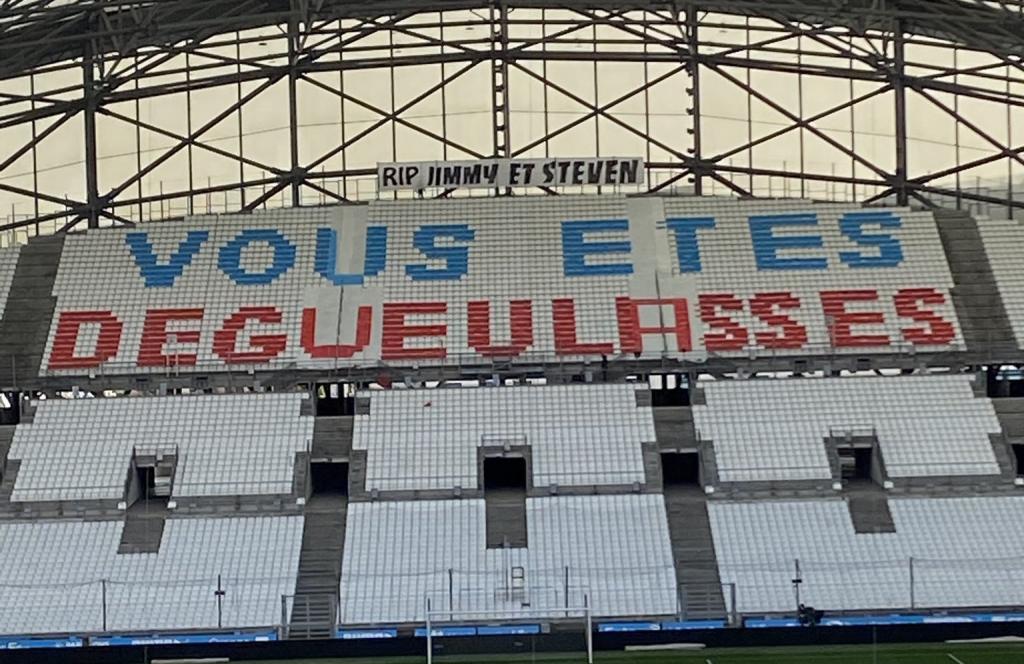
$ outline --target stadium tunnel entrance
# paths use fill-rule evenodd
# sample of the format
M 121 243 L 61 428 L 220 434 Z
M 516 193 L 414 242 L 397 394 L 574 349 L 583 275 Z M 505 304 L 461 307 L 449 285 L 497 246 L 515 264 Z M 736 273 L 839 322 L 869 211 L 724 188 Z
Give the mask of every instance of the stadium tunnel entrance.
M 355 414 L 355 386 L 350 383 L 318 383 L 316 387 L 316 415 L 321 416 L 350 416 Z
M 310 463 L 310 482 L 313 496 L 320 495 L 349 496 L 349 462 L 318 461 Z
M 484 490 L 515 489 L 526 491 L 528 483 L 526 458 L 520 457 L 506 457 L 485 457 L 484 462 Z
M 840 462 L 840 476 L 843 481 L 864 481 L 869 482 L 873 480 L 872 472 L 873 466 L 873 449 L 869 446 L 842 446 L 837 449 Z
M 674 452 L 661 454 L 663 487 L 697 487 L 701 485 L 700 458 L 696 451 L 690 452 Z

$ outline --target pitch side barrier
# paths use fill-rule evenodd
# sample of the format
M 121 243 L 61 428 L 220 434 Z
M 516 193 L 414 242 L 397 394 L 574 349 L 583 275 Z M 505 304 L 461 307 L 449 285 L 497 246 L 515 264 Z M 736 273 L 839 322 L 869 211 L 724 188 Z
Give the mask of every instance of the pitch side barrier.
M 590 196 L 382 202 L 364 206 L 286 210 L 250 216 L 201 217 L 129 229 L 107 229 L 67 237 L 53 291 L 57 302 L 40 367 L 41 376 L 88 376 L 137 373 L 310 370 L 386 365 L 394 367 L 446 366 L 452 363 L 601 361 L 605 359 L 704 361 L 708 358 L 963 352 L 964 341 L 951 296 L 952 280 L 932 214 L 901 209 L 870 209 L 795 201 L 731 201 Z
M 333 639 L 313 641 L 279 639 L 276 630 L 244 630 L 215 633 L 144 634 L 103 636 L 0 637 L 0 663 L 39 662 L 41 657 L 51 664 L 94 662 L 116 664 L 139 661 L 144 655 L 153 658 L 178 658 L 283 659 L 303 657 L 358 657 L 422 655 L 426 636 L 426 629 L 372 628 L 338 629 Z M 914 614 L 882 614 L 825 618 L 815 627 L 801 626 L 796 618 L 747 618 L 742 627 L 728 628 L 723 621 L 597 622 L 594 626 L 594 646 L 599 650 L 620 650 L 626 646 L 665 643 L 702 643 L 712 647 L 920 642 L 1018 635 L 1024 633 L 1024 613 Z M 434 626 L 432 638 L 443 638 L 447 654 L 507 654 L 517 652 L 582 652 L 584 643 L 581 633 L 551 631 L 539 623 Z

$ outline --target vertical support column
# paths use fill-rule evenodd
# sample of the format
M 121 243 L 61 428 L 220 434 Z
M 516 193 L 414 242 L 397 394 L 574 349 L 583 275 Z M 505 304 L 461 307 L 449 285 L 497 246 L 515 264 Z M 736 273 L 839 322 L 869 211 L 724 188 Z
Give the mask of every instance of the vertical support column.
M 84 129 L 87 211 L 85 216 L 89 228 L 98 228 L 99 222 L 98 163 L 96 132 L 96 113 L 98 93 L 96 87 L 94 55 L 96 50 L 94 42 L 90 41 L 86 43 L 82 66 L 83 70 L 84 116 Z
M 288 79 L 289 125 L 291 196 L 291 205 L 297 208 L 300 204 L 300 179 L 298 133 L 297 84 L 298 74 L 297 65 L 299 46 L 299 22 L 298 9 L 293 1 L 288 22 L 288 56 L 289 66 Z
M 510 111 L 508 104 L 508 67 L 507 58 L 509 42 L 508 27 L 508 8 L 505 2 L 501 0 L 497 5 L 492 4 L 490 8 L 492 63 L 493 121 L 493 132 L 494 154 L 496 158 L 506 158 L 510 156 L 510 129 L 509 125 Z
M 698 20 L 698 8 L 692 5 L 688 5 L 686 11 L 686 28 L 691 86 L 690 90 L 693 145 L 691 149 L 693 157 L 693 164 L 691 169 L 694 175 L 694 193 L 698 196 L 703 195 L 702 135 L 701 126 L 701 100 Z
M 909 197 L 907 183 L 907 118 L 905 80 L 905 49 L 903 23 L 897 19 L 894 26 L 893 61 L 891 76 L 895 100 L 895 130 L 896 152 L 896 167 L 894 187 L 897 197 L 897 202 L 900 206 L 909 204 Z

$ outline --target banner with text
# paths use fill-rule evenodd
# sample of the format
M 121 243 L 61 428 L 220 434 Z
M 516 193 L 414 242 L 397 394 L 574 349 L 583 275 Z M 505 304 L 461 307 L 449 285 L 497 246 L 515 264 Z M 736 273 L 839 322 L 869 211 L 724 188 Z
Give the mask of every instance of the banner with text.
M 464 161 L 441 161 L 398 163 L 383 163 L 378 165 L 377 182 L 379 191 L 419 190 L 438 188 L 479 188 L 540 187 L 640 185 L 644 182 L 644 161 L 639 158 L 588 158 L 584 159 L 499 159 Z

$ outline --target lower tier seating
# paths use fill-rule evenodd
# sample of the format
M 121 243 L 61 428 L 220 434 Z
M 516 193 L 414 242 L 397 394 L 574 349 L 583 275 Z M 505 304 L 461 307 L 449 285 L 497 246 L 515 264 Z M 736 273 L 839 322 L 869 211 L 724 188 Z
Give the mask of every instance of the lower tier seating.
M 11 499 L 17 501 L 121 499 L 134 449 L 141 454 L 179 453 L 172 494 L 176 496 L 291 494 L 296 453 L 308 450 L 312 437 L 313 417 L 300 415 L 301 402 L 308 394 L 256 394 L 78 399 L 54 399 L 39 401 L 33 423 L 18 425 L 8 458 L 21 461 Z
M 1024 601 L 1024 581 L 1021 577 L 1019 553 L 1024 545 L 1024 497 L 995 497 L 987 498 L 899 499 L 888 501 L 897 532 L 893 533 L 856 534 L 845 503 L 841 500 L 789 502 L 710 503 L 709 508 L 721 581 L 736 584 L 737 609 L 742 613 L 791 612 L 795 609 L 794 580 L 799 573 L 801 603 L 826 611 L 1018 606 Z
M 370 400 L 369 414 L 355 416 L 353 448 L 367 450 L 367 489 L 408 490 L 474 488 L 478 485 L 477 448 L 483 445 L 528 445 L 532 455 L 533 485 L 625 485 L 645 481 L 641 443 L 656 440 L 651 407 L 637 405 L 637 385 L 566 385 L 465 389 L 362 391 L 357 398 Z
M 988 435 L 1000 433 L 1001 428 L 990 400 L 974 396 L 972 375 L 924 375 L 918 376 L 729 381 L 703 384 L 707 405 L 693 407 L 695 425 L 702 437 L 713 440 L 720 479 L 725 482 L 830 479 L 831 471 L 824 443 L 826 438 L 846 432 L 877 434 L 888 475 L 893 478 L 962 475 L 997 475 L 1001 472 Z
M 277 625 L 280 621 L 282 596 L 294 593 L 302 534 L 301 517 L 253 517 L 249 518 L 175 519 L 167 520 L 159 554 L 117 554 L 122 525 L 121 521 L 66 521 L 0 524 L 0 634 L 34 634 L 103 631 L 104 584 L 106 596 L 107 631 L 214 629 L 218 626 L 218 575 L 223 589 L 221 624 L 226 628 Z
M 528 549 L 486 549 L 485 505 L 483 500 L 350 503 L 341 587 L 341 620 L 347 624 L 362 624 L 425 621 L 428 598 L 433 610 L 449 612 L 452 617 L 472 618 L 473 612 L 521 610 L 525 604 L 538 616 L 564 615 L 566 573 L 569 586 L 568 604 L 579 609 L 588 595 L 595 616 L 665 615 L 677 612 L 676 583 L 664 504 L 660 495 L 550 497 L 527 499 Z

